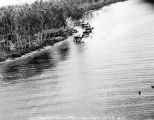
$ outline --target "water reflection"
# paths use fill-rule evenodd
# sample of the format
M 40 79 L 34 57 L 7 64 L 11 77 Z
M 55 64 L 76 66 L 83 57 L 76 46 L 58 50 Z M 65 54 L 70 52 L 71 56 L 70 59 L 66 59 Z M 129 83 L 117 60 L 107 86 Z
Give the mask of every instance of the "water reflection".
M 70 46 L 69 42 L 66 42 L 62 43 L 62 44 L 58 46 L 58 53 L 60 56 L 60 60 L 62 61 L 66 60 L 70 52 Z
M 87 120 L 97 117 L 103 120 L 133 120 L 154 119 L 153 112 L 154 114 L 154 98 L 153 89 L 149 86 L 153 85 L 154 74 L 154 66 L 153 62 L 154 58 L 154 38 L 153 34 L 154 28 L 154 15 L 152 10 L 150 4 L 143 4 L 142 0 L 130 0 L 125 2 L 115 4 L 104 8 L 100 10 L 91 12 L 93 14 L 93 18 L 91 19 L 86 16 L 87 20 L 94 28 L 92 35 L 92 38 L 88 37 L 83 39 L 86 44 L 76 44 L 73 42 L 73 38 L 57 44 L 36 57 L 26 59 L 21 62 L 5 65 L 3 71 L 4 82 L 0 86 L 0 118 L 4 120 L 38 120 L 41 116 L 43 120 L 50 119 L 55 116 L 64 118 L 67 117 L 78 119 L 75 117 L 87 117 Z M 142 95 L 138 95 L 138 91 L 142 91 Z M 13 82 L 17 84 L 9 84 Z
M 76 44 L 76 47 L 75 45 L 77 53 L 80 54 L 84 52 L 86 48 L 85 45 L 86 44 L 78 44 L 80 45 Z
M 69 55 L 69 45 L 68 43 L 64 43 L 58 46 L 57 47 L 57 52 L 54 51 L 55 49 L 50 51 L 51 50 L 48 50 L 40 54 L 39 55 L 32 58 L 26 58 L 22 61 L 27 61 L 25 62 L 18 62 L 10 63 L 4 66 L 2 74 L 2 77 L 5 82 L 10 82 L 14 83 L 16 81 L 14 80 L 22 79 L 26 79 L 33 76 L 39 75 L 44 71 L 42 70 L 48 69 L 52 70 L 56 66 L 58 62 L 66 60 L 68 55 Z M 54 52 L 53 54 L 53 50 Z M 57 57 L 58 55 L 58 59 Z
M 152 0 L 144 0 L 144 1 L 149 3 L 154 4 L 154 1 Z
M 142 0 L 142 3 L 145 4 L 149 5 L 149 8 L 150 6 L 153 10 L 154 6 L 154 1 L 152 0 Z
M 50 61 L 52 60 L 49 54 L 49 53 L 46 52 L 42 54 L 29 60 L 26 61 L 28 61 L 27 63 L 23 63 L 21 64 L 17 62 L 18 63 L 15 63 L 11 64 L 13 63 L 8 64 L 4 67 L 2 75 L 5 82 L 10 82 L 8 81 L 16 80 L 18 79 L 31 77 L 35 75 L 40 74 L 42 73 L 43 69 L 46 69 L 50 67 L 50 68 L 54 66 L 54 62 Z

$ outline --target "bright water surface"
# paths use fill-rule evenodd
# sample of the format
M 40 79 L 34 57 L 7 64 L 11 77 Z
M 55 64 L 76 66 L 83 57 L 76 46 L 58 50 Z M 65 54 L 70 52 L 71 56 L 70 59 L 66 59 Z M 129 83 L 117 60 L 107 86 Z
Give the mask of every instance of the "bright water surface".
M 94 31 L 89 38 L 84 38 L 85 44 L 75 44 L 72 36 L 67 40 L 52 47 L 48 47 L 36 57 L 29 57 L 17 62 L 9 62 L 1 64 L 0 69 L 0 75 L 1 79 L 0 84 L 0 120 L 50 120 L 55 119 L 66 120 L 79 119 L 90 120 L 94 119 L 111 120 L 142 120 L 147 119 L 149 120 L 154 119 L 154 90 L 149 86 L 154 85 L 154 9 L 150 5 L 143 3 L 138 0 L 132 0 L 125 2 L 117 3 L 99 10 L 90 12 L 83 18 L 90 23 L 94 27 Z M 140 90 L 143 93 L 139 96 L 138 91 Z

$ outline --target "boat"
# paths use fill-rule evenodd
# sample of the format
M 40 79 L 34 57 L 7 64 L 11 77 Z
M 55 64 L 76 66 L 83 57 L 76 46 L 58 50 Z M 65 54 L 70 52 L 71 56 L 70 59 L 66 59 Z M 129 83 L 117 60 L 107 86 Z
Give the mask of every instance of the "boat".
M 79 43 L 84 43 L 84 41 L 82 41 L 82 38 L 85 36 L 83 35 L 78 35 L 74 37 L 74 42 Z
M 83 28 L 85 28 L 90 27 L 89 23 L 82 23 L 81 26 Z
M 83 35 L 89 35 L 91 33 L 88 31 L 83 31 Z

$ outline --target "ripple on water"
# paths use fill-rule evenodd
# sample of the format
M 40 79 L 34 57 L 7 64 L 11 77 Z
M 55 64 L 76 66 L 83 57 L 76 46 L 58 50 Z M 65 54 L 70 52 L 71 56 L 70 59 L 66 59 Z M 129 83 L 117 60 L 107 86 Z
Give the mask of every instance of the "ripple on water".
M 90 38 L 84 39 L 85 43 L 84 45 L 77 45 L 72 42 L 72 37 L 65 41 L 54 46 L 44 50 L 38 55 L 25 58 L 16 62 L 7 62 L 7 64 L 2 64 L 0 68 L 0 75 L 1 79 L 0 88 L 0 118 L 7 120 L 58 120 L 94 120 L 150 120 L 154 119 L 154 90 L 149 86 L 154 85 L 153 78 L 154 80 L 154 66 L 153 62 L 154 58 L 154 39 L 153 35 L 154 27 L 153 23 L 154 17 L 153 11 L 149 5 L 141 3 L 140 0 L 132 0 L 124 2 L 118 3 L 99 10 L 90 12 L 85 15 L 83 19 L 89 22 L 94 27 L 94 31 Z M 142 91 L 140 96 L 137 91 Z

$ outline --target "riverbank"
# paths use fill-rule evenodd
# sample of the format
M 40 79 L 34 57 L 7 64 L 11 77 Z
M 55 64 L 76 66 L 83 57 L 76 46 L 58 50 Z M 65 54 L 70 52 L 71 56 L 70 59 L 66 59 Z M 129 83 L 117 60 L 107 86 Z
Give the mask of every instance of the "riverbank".
M 31 40 L 30 43 L 32 45 L 29 45 L 29 42 L 25 44 L 18 46 L 18 49 L 6 51 L 6 52 L 2 54 L 2 51 L 0 55 L 0 60 L 1 62 L 6 60 L 8 59 L 12 59 L 12 60 L 16 58 L 18 58 L 29 53 L 36 51 L 43 48 L 47 46 L 51 46 L 59 42 L 66 40 L 68 36 L 71 36 L 72 34 L 77 32 L 74 28 L 68 27 L 64 28 L 54 29 L 46 30 L 42 31 L 42 32 L 38 38 L 43 37 L 41 39 Z M 13 44 L 17 44 L 19 43 L 15 43 Z M 42 36 L 46 36 L 47 37 L 44 37 Z M 52 35 L 54 36 L 51 36 Z
M 86 3 L 82 5 L 78 6 L 80 7 L 78 8 L 84 12 L 89 12 L 87 11 L 99 9 L 103 7 L 117 2 L 122 2 L 127 0 L 108 0 L 104 1 L 100 0 L 100 1 L 92 3 L 93 4 Z
M 30 42 L 31 45 L 29 45 L 29 41 L 26 45 L 26 48 L 25 46 L 23 50 L 23 45 L 21 45 L 22 41 L 21 39 L 20 41 L 20 47 L 18 51 L 8 51 L 6 55 L 2 57 L 2 54 L 0 57 L 0 61 L 4 61 L 9 58 L 13 59 L 34 51 L 44 47 L 48 45 L 54 45 L 56 43 L 64 40 L 68 38 L 67 37 L 72 35 L 74 32 L 78 32 L 73 28 L 69 27 L 66 28 L 68 29 L 62 29 L 58 34 L 58 36 L 49 38 L 44 40 L 40 42 L 39 43 L 39 44 L 33 46 L 34 43 L 31 39 Z M 83 17 L 81 16 L 83 16 L 85 12 L 87 12 L 91 10 L 95 10 L 103 7 L 107 5 L 109 5 L 116 2 L 124 1 L 126 0 L 108 0 L 104 1 L 100 0 L 96 2 L 89 2 L 81 4 L 78 5 L 77 8 L 75 8 L 76 11 L 72 11 L 74 12 L 70 15 L 66 15 L 72 17 L 74 19 L 78 19 Z M 60 10 L 62 14 L 66 14 L 64 10 L 62 11 Z M 63 20 L 59 22 L 63 22 L 65 21 L 61 18 L 58 19 Z M 42 7 L 43 5 L 45 6 L 47 6 L 42 3 L 41 2 Z M 66 25 L 66 23 L 62 23 L 64 24 L 60 24 L 62 25 Z M 34 12 L 33 9 L 33 8 L 31 8 L 32 10 L 30 11 Z M 43 24 L 40 26 L 44 26 L 47 24 L 43 25 Z M 60 28 L 55 28 L 55 30 L 58 29 Z M 48 35 L 44 35 L 47 36 L 48 38 Z M 45 13 L 46 12 L 42 13 L 45 14 Z M 60 14 L 59 14 L 60 16 L 62 15 Z M 28 43 L 28 48 L 27 46 Z M 74 8 L 74 6 L 72 7 Z M 40 41 L 39 39 L 38 41 Z M 41 22 L 42 24 L 42 21 Z M 42 35 L 43 37 L 43 34 Z

